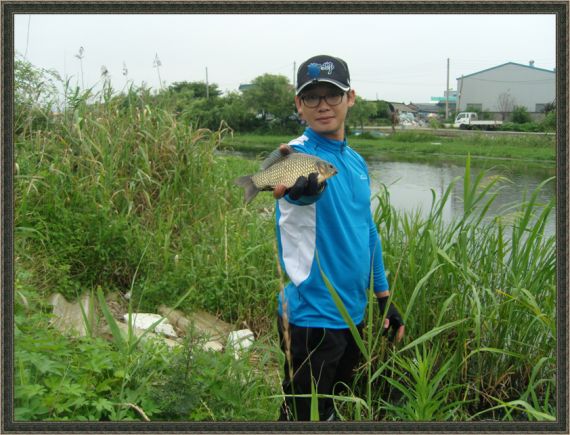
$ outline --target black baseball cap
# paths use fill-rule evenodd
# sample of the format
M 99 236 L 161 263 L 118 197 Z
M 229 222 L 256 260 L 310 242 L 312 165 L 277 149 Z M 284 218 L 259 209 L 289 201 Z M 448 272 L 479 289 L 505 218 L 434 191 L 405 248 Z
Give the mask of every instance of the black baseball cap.
M 344 60 L 332 56 L 324 55 L 319 55 L 310 58 L 301 65 L 297 72 L 296 95 L 299 95 L 303 89 L 310 85 L 324 82 L 333 84 L 346 92 L 350 89 L 350 76 L 348 66 Z

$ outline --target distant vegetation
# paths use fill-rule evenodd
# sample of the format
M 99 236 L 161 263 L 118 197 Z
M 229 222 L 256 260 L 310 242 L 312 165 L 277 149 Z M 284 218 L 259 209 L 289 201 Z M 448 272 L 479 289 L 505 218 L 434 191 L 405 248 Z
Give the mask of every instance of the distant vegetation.
M 421 158 L 425 157 L 455 159 L 459 158 L 463 161 L 468 154 L 479 157 L 502 159 L 506 158 L 523 161 L 533 161 L 539 164 L 545 164 L 554 165 L 556 158 L 556 138 L 552 136 L 531 136 L 517 137 L 479 134 L 459 137 L 442 137 L 432 133 L 410 129 L 379 137 L 375 137 L 368 133 L 348 136 L 350 145 L 365 157 L 373 156 L 382 153 L 388 153 L 399 159 Z M 284 135 L 252 134 L 237 133 L 223 138 L 220 146 L 225 149 L 248 152 L 269 152 L 275 148 L 277 144 L 291 140 L 291 136 Z

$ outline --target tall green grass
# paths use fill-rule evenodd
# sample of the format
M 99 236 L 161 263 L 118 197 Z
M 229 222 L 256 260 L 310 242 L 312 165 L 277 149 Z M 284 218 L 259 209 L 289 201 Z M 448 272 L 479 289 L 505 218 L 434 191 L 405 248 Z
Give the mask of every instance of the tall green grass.
M 216 150 L 223 137 L 232 132 L 223 126 L 216 133 L 180 123 L 173 114 L 159 107 L 152 106 L 152 100 L 142 92 L 131 89 L 127 95 L 112 97 L 86 94 L 74 96 L 74 105 L 60 114 L 47 113 L 45 128 L 22 127 L 15 141 L 17 169 L 15 187 L 15 225 L 17 264 L 34 272 L 35 285 L 46 292 L 56 290 L 70 298 L 101 285 L 104 291 L 117 290 L 126 293 L 132 286 L 135 298 L 142 308 L 148 309 L 161 303 L 172 303 L 191 290 L 186 306 L 205 309 L 218 314 L 228 321 L 251 321 L 253 328 L 268 321 L 268 314 L 263 307 L 273 302 L 278 280 L 261 277 L 258 270 L 273 270 L 272 249 L 268 235 L 273 224 L 254 210 L 243 208 L 241 194 L 231 181 L 245 171 L 254 172 L 255 163 L 244 164 L 238 158 L 216 157 Z
M 537 203 L 540 186 L 507 214 L 488 222 L 484 218 L 500 189 L 494 189 L 500 178 L 485 179 L 485 171 L 473 179 L 468 158 L 463 181 L 464 214 L 451 223 L 444 221 L 442 212 L 458 179 L 451 183 L 441 198 L 434 197 L 429 216 L 423 219 L 419 213 L 401 214 L 391 206 L 387 188 L 380 192 L 375 217 L 383 241 L 384 261 L 391 287 L 393 301 L 402 311 L 406 328 L 406 343 L 393 346 L 380 337 L 382 320 L 374 310 L 375 304 L 369 305 L 364 336 L 359 338 L 350 318 L 344 316 L 365 358 L 352 394 L 366 402 L 366 419 L 445 421 L 480 419 L 510 420 L 514 419 L 554 420 L 556 416 L 554 399 L 556 364 L 555 298 L 556 294 L 555 266 L 556 254 L 554 236 L 547 237 L 544 233 L 545 224 L 554 206 L 554 199 L 546 204 Z M 343 398 L 337 398 L 341 416 L 348 419 L 363 418 L 353 414 L 358 411 Z M 334 288 L 328 287 L 341 313 L 346 311 Z

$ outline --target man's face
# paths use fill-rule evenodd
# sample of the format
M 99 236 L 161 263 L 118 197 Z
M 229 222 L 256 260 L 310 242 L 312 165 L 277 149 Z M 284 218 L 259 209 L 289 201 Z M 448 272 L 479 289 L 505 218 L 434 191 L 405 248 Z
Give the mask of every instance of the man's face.
M 345 93 L 339 88 L 331 84 L 324 83 L 311 86 L 302 92 L 300 96 L 295 96 L 295 103 L 300 116 L 303 118 L 314 131 L 330 139 L 340 140 L 344 140 L 344 125 L 347 114 L 348 108 L 353 106 L 355 101 L 355 93 L 353 89 Z M 324 97 L 325 95 L 328 99 L 320 98 L 316 107 L 312 107 L 316 101 L 316 97 Z M 337 103 L 339 94 L 343 94 L 338 105 Z

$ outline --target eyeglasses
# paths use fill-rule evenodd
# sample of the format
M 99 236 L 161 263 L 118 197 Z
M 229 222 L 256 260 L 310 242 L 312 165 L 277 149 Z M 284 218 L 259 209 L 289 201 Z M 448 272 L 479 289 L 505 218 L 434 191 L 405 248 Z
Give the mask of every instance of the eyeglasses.
M 344 92 L 341 93 L 329 94 L 324 96 L 312 95 L 305 95 L 301 97 L 301 100 L 307 107 L 312 108 L 318 107 L 322 99 L 330 106 L 335 106 L 341 103 L 344 95 Z

